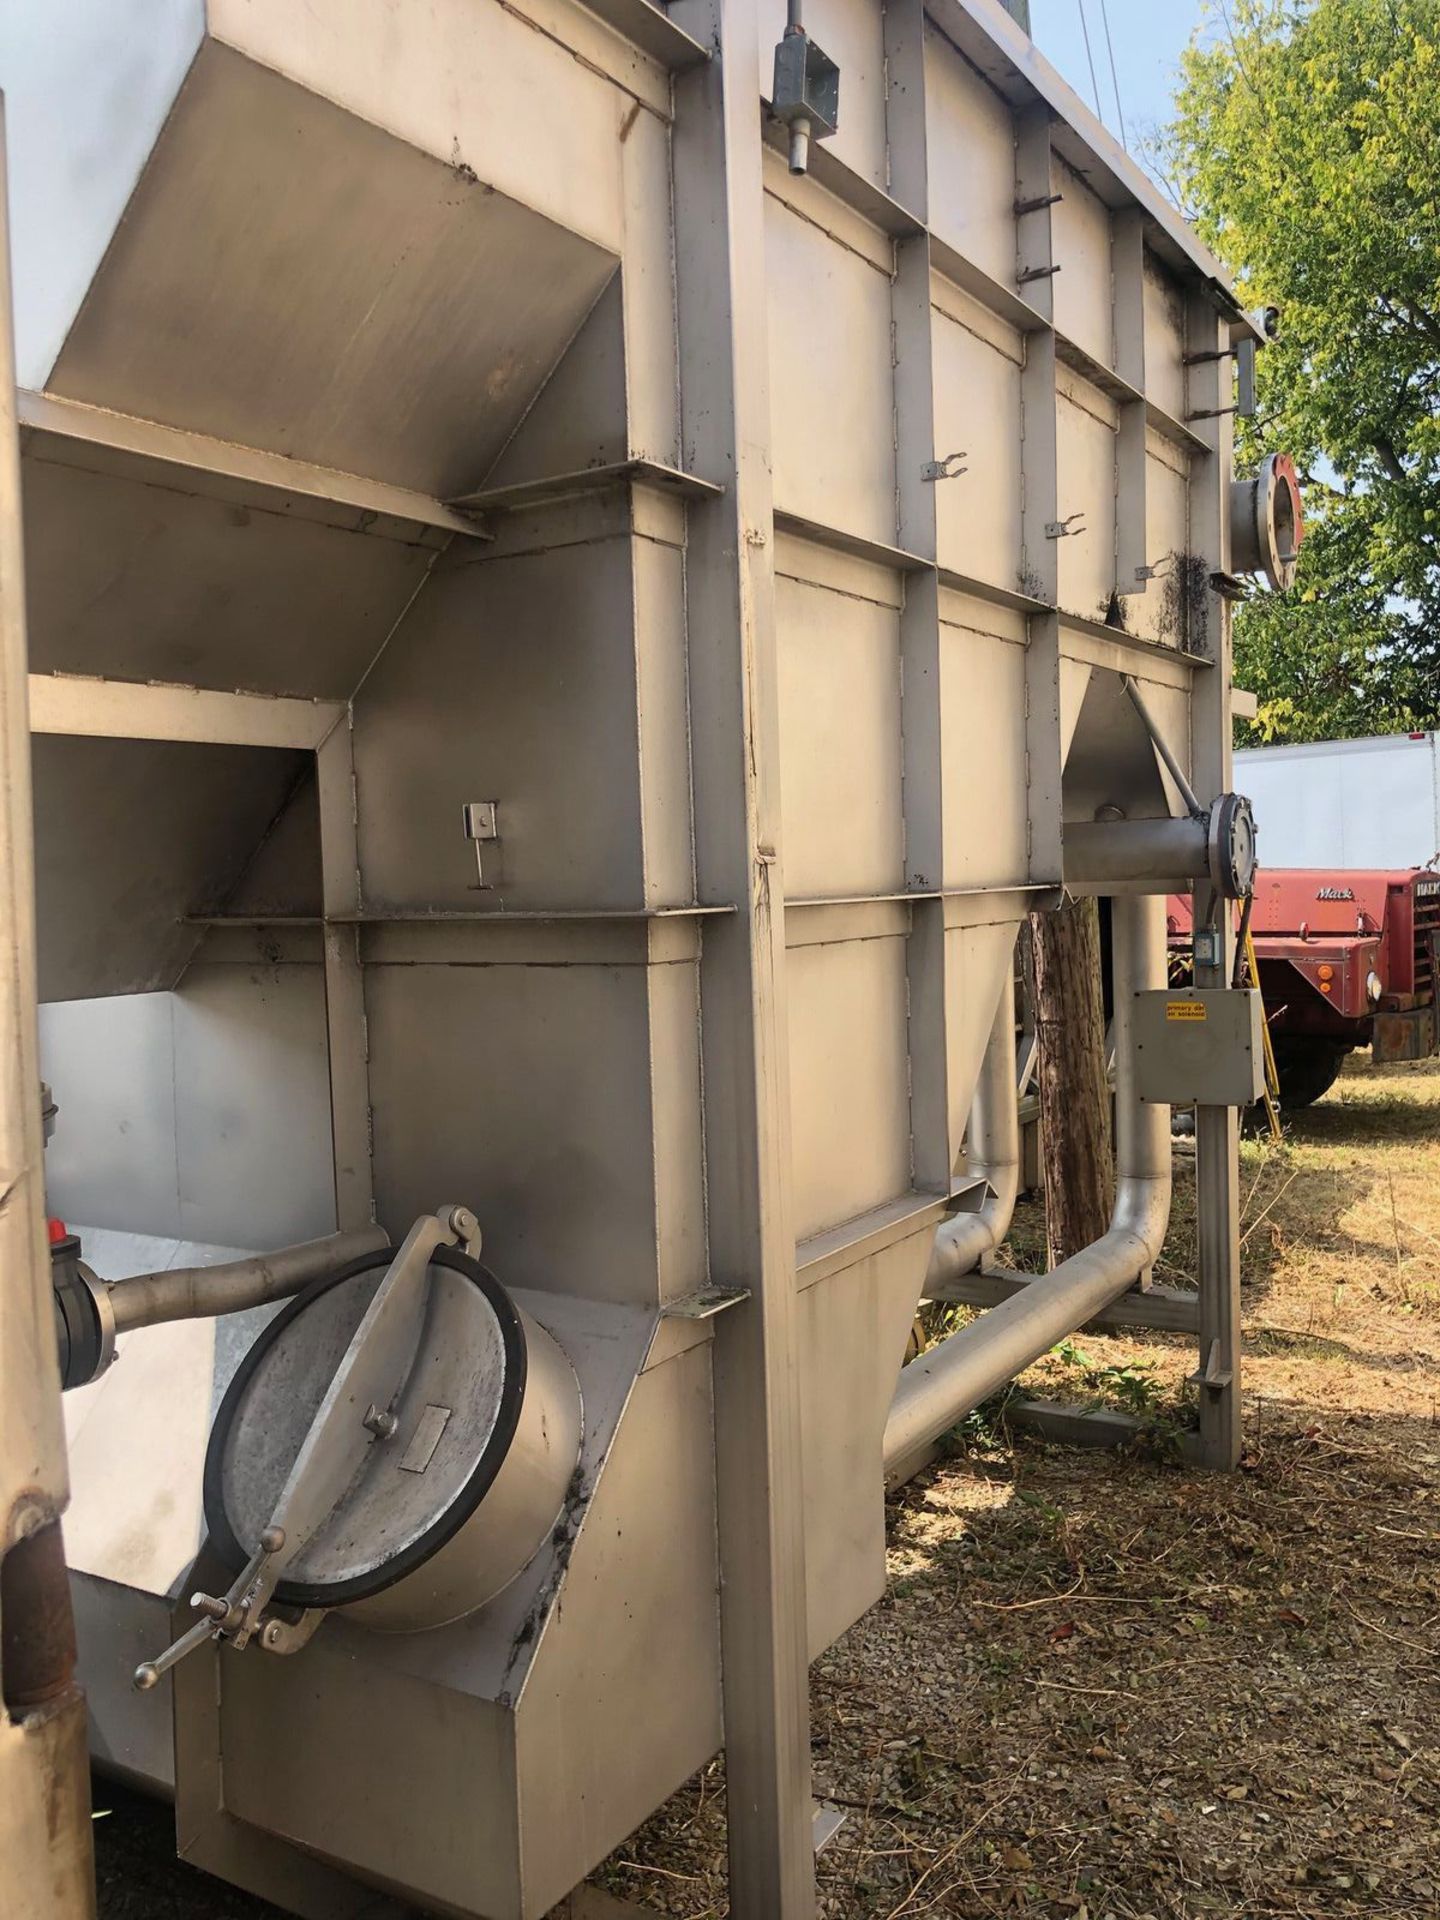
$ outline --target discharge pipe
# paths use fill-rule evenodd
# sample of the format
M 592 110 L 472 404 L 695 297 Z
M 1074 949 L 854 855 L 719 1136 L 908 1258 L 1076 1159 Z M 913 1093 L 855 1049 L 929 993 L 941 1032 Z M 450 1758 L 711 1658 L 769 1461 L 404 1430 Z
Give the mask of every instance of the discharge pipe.
M 1171 881 L 1181 883 L 1210 877 L 1207 822 L 1190 818 L 1161 817 L 1067 823 L 1063 831 L 1067 880 L 1091 886 Z
M 113 1283 L 108 1294 L 117 1332 L 195 1317 L 215 1317 L 264 1305 L 296 1295 L 313 1281 L 331 1274 L 361 1255 L 390 1245 L 384 1228 L 374 1225 L 327 1236 L 221 1265 L 173 1269 L 139 1276 Z
M 1015 1044 L 1015 1000 L 1013 967 L 1007 962 L 996 1014 L 981 1066 L 967 1128 L 967 1170 L 985 1180 L 990 1190 L 979 1210 L 960 1212 L 943 1223 L 936 1232 L 925 1281 L 926 1290 L 972 1271 L 1005 1238 L 1012 1217 L 1020 1179 L 1020 1139 Z
M 69 1235 L 52 1248 L 51 1272 L 62 1387 L 67 1390 L 90 1383 L 104 1373 L 114 1356 L 117 1335 L 139 1328 L 191 1318 L 212 1318 L 268 1304 L 296 1295 L 314 1281 L 336 1273 L 355 1259 L 390 1245 L 382 1227 L 371 1225 L 217 1266 L 172 1269 L 110 1283 L 97 1276 L 79 1257 L 80 1241 Z
M 1158 893 L 1169 892 L 1188 881 L 1208 882 L 1223 898 L 1242 898 L 1252 889 L 1256 865 L 1256 834 L 1249 800 L 1233 793 L 1220 796 L 1209 810 L 1198 816 L 1145 818 L 1106 817 L 1092 821 L 1067 822 L 1063 828 L 1066 882 L 1106 891 L 1123 884 Z
M 1166 984 L 1166 937 L 1163 899 L 1146 894 L 1112 901 L 1112 935 L 1116 1054 L 1116 1199 L 1110 1227 L 1101 1239 L 994 1307 L 903 1369 L 884 1432 L 884 1465 L 888 1482 L 899 1484 L 923 1464 L 931 1444 L 987 1398 L 1126 1291 L 1158 1257 L 1168 1226 L 1171 1196 L 1170 1108 L 1141 1102 L 1135 1084 L 1134 993 Z

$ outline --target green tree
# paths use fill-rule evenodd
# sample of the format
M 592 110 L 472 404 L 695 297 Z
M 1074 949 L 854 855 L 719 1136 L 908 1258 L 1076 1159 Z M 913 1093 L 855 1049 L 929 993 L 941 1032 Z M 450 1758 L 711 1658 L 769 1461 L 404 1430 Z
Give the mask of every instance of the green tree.
M 1293 452 L 1305 481 L 1307 533 L 1294 590 L 1284 595 L 1257 593 L 1236 619 L 1237 679 L 1260 695 L 1259 718 L 1248 739 L 1312 739 L 1440 725 L 1440 0 L 1220 0 L 1184 58 L 1174 121 L 1161 143 L 1164 163 L 1190 219 L 1237 274 L 1247 306 L 1276 305 L 1282 313 L 1280 336 L 1260 357 L 1258 418 L 1241 426 L 1236 459 L 1253 461 L 1270 448 Z

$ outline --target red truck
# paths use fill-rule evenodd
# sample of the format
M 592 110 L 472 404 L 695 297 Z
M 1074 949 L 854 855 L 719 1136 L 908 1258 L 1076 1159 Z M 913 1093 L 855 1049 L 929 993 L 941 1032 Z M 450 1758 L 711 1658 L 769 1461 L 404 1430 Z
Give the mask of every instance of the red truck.
M 1440 873 L 1427 868 L 1402 870 L 1263 869 L 1257 876 L 1251 922 L 1264 1007 L 1274 1046 L 1282 1107 L 1304 1107 L 1319 1099 L 1335 1080 L 1346 1052 L 1369 1045 L 1377 1064 L 1419 1060 L 1437 1052 L 1436 985 L 1440 924 Z M 1183 894 L 1169 898 L 1168 921 L 1172 954 L 1189 953 L 1192 900 Z

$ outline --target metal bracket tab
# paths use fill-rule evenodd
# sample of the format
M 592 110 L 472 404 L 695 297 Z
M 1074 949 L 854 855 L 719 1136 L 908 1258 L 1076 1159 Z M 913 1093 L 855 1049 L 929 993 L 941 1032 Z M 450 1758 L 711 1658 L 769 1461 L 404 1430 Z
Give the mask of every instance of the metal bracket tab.
M 1187 1383 L 1210 1393 L 1219 1394 L 1231 1386 L 1233 1377 L 1230 1371 L 1222 1368 L 1220 1360 L 1220 1343 L 1218 1339 L 1211 1342 L 1203 1368 L 1190 1375 Z
M 745 1288 L 715 1288 L 696 1290 L 698 1291 L 661 1304 L 662 1317 L 701 1320 L 710 1318 L 730 1307 L 750 1298 L 751 1289 Z
M 498 841 L 498 801 L 478 801 L 463 804 L 462 815 L 465 836 L 475 845 L 477 879 L 475 890 L 490 890 L 492 883 L 485 878 L 483 867 L 483 844 Z
M 957 451 L 937 460 L 926 461 L 921 468 L 921 481 L 932 482 L 958 477 L 970 470 L 958 463 L 968 458 L 964 451 Z

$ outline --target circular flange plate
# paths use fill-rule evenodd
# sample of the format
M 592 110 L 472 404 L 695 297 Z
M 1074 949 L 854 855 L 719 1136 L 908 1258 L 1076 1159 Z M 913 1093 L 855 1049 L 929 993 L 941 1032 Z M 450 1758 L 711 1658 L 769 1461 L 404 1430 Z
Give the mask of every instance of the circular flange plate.
M 525 1334 L 517 1311 L 490 1272 L 453 1247 L 434 1252 L 413 1361 L 393 1409 L 398 1421 L 391 1437 L 381 1438 L 363 1427 L 367 1408 L 355 1407 L 355 1472 L 344 1495 L 288 1565 L 275 1595 L 284 1605 L 328 1607 L 366 1599 L 405 1577 L 448 1542 L 477 1508 L 505 1460 L 519 1417 L 527 1369 Z M 240 1572 L 273 1514 L 302 1443 L 394 1252 L 382 1249 L 305 1291 L 264 1329 L 232 1379 L 212 1429 L 204 1475 L 205 1512 L 212 1543 L 234 1572 Z
M 1231 793 L 1222 796 L 1211 811 L 1208 853 L 1211 879 L 1217 890 L 1227 898 L 1241 898 L 1252 888 L 1257 863 L 1257 839 L 1251 802 L 1243 795 Z

